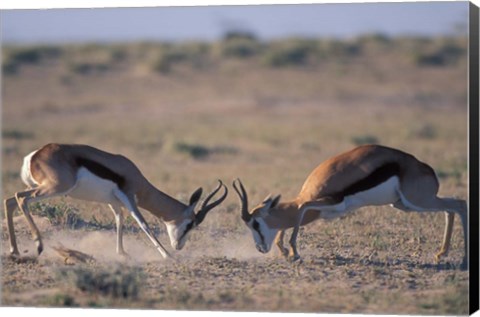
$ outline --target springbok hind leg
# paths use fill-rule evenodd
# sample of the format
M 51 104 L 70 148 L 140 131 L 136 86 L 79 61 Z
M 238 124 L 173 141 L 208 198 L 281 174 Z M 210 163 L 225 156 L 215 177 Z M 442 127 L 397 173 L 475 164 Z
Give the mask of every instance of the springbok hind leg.
M 31 231 L 32 237 L 37 247 L 37 252 L 39 256 L 43 250 L 43 245 L 40 233 L 37 227 L 32 218 L 28 205 L 29 201 L 34 198 L 38 198 L 42 196 L 39 189 L 28 190 L 23 192 L 19 192 L 15 194 L 15 198 L 18 205 L 20 209 L 23 213 L 26 219 Z
M 457 213 L 460 217 L 463 229 L 464 247 L 464 257 L 461 264 L 461 269 L 468 269 L 468 247 L 469 243 L 468 238 L 468 215 L 467 204 L 465 200 L 456 199 L 452 198 L 438 198 L 435 200 L 435 204 L 437 207 L 447 211 L 446 221 L 446 225 L 444 233 L 444 237 L 441 248 L 440 252 L 435 256 L 438 258 L 443 255 L 447 253 L 449 248 L 452 234 L 454 218 L 454 213 Z
M 33 240 L 35 241 L 37 248 L 37 252 L 39 256 L 43 250 L 43 245 L 40 232 L 34 222 L 29 209 L 29 202 L 37 202 L 51 197 L 60 195 L 65 194 L 74 186 L 73 180 L 67 180 L 57 183 L 51 186 L 47 185 L 43 185 L 39 187 L 16 193 L 15 195 L 15 199 L 18 206 L 24 215 L 30 228 Z
M 439 262 L 441 257 L 446 256 L 448 252 L 449 248 L 453 230 L 454 218 L 454 213 L 449 212 L 445 212 L 445 218 L 446 222 L 445 227 L 443 240 L 441 248 L 439 252 L 435 255 L 435 259 L 438 264 Z
M 7 228 L 9 236 L 10 248 L 10 254 L 13 256 L 18 256 L 19 254 L 18 248 L 14 231 L 13 216 L 14 211 L 17 209 L 18 205 L 15 197 L 10 197 L 10 198 L 4 200 L 4 206 L 5 216 L 7 220 Z
M 446 211 L 446 223 L 441 247 L 439 252 L 435 256 L 435 260 L 438 262 L 440 258 L 448 253 L 453 230 L 454 218 L 454 214 L 457 213 L 460 217 L 463 229 L 464 241 L 464 257 L 461 266 L 462 269 L 468 269 L 468 214 L 467 205 L 465 200 L 450 198 L 443 198 L 435 197 L 432 199 L 426 200 L 419 202 L 412 202 L 403 197 L 402 196 L 402 201 L 394 204 L 394 207 L 407 211 L 420 211 L 418 212 L 429 211 L 435 212 L 442 211 Z
M 468 269 L 468 247 L 469 243 L 468 238 L 468 214 L 467 205 L 465 200 L 450 198 L 436 198 L 434 203 L 434 207 L 447 211 L 446 222 L 445 230 L 441 248 L 439 252 L 435 257 L 438 258 L 443 255 L 447 253 L 450 246 L 450 241 L 452 236 L 454 217 L 454 213 L 457 213 L 460 217 L 463 229 L 464 251 L 464 256 L 461 265 L 461 269 Z

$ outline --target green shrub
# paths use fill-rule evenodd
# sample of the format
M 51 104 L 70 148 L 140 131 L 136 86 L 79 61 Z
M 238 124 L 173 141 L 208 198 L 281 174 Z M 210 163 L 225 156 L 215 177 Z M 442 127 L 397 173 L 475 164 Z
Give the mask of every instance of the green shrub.
M 204 145 L 198 144 L 194 144 L 181 141 L 182 142 L 176 142 L 173 144 L 173 148 L 176 152 L 186 154 L 192 158 L 198 160 L 207 158 L 211 155 L 216 154 L 228 154 L 232 155 L 237 153 L 237 149 L 233 147 L 221 145 L 210 147 Z
M 174 65 L 185 63 L 195 68 L 201 68 L 207 63 L 209 51 L 209 45 L 202 43 L 185 43 L 183 44 L 177 44 L 173 45 L 167 44 L 155 49 L 156 51 L 150 66 L 151 69 L 157 72 L 164 73 L 169 73 L 172 69 Z
M 99 62 L 95 62 L 91 61 L 93 62 L 73 62 L 69 63 L 69 69 L 74 73 L 82 75 L 86 75 L 96 73 L 101 73 L 106 71 L 109 69 L 109 65 L 106 63 Z
M 364 135 L 360 136 L 352 137 L 352 143 L 358 146 L 368 144 L 378 144 L 379 142 L 378 138 L 376 136 L 370 135 Z
M 39 62 L 45 58 L 54 58 L 58 57 L 61 53 L 61 49 L 57 47 L 43 46 L 37 46 L 35 47 L 17 48 L 12 50 L 8 55 L 10 59 L 22 64 L 35 64 Z
M 52 225 L 55 225 L 67 227 L 71 229 L 76 229 L 84 226 L 85 222 L 79 217 L 79 213 L 77 209 L 71 207 L 65 204 L 52 206 L 42 203 L 33 204 L 31 208 L 33 213 L 37 214 L 38 216 L 45 217 L 49 220 Z
M 68 280 L 71 281 L 76 288 L 83 292 L 91 294 L 98 294 L 115 298 L 134 299 L 138 298 L 139 289 L 143 276 L 138 268 L 129 268 L 120 266 L 116 268 L 105 270 L 96 271 L 81 267 L 79 267 L 72 269 L 63 269 L 58 272 L 59 276 Z
M 243 40 L 247 40 L 256 42 L 257 41 L 256 37 L 253 33 L 246 31 L 237 30 L 233 30 L 225 33 L 225 35 L 223 37 L 223 41 L 235 40 L 239 40 L 239 39 Z
M 152 63 L 152 69 L 157 72 L 163 73 L 167 73 L 171 71 L 173 65 L 184 61 L 188 60 L 188 53 L 177 46 L 167 46 L 161 49 L 160 49 Z
M 270 45 L 263 56 L 263 63 L 268 66 L 274 67 L 295 66 L 302 66 L 308 64 L 309 58 L 315 56 L 317 52 L 315 42 L 311 41 L 297 40 L 290 40 L 288 41 L 283 41 L 277 45 Z
M 58 47 L 48 46 L 35 46 L 31 47 L 19 47 L 9 48 L 5 49 L 3 56 L 2 65 L 2 71 L 6 74 L 13 74 L 17 72 L 21 65 L 30 64 L 38 64 L 45 59 L 52 58 L 57 58 L 62 54 L 62 50 Z
M 429 124 L 424 124 L 418 128 L 413 131 L 412 130 L 411 136 L 415 138 L 428 139 L 434 139 L 436 138 L 438 134 L 437 130 L 433 125 Z
M 12 130 L 3 130 L 2 133 L 2 137 L 5 139 L 22 140 L 31 139 L 34 137 L 34 133 L 29 131 L 23 131 L 14 129 Z
M 323 41 L 319 43 L 320 49 L 320 56 L 323 58 L 333 59 L 337 59 L 352 58 L 358 56 L 362 53 L 362 49 L 363 45 L 362 45 L 361 41 L 350 41 L 332 40 L 327 41 Z
M 452 41 L 447 41 L 434 48 L 427 52 L 418 51 L 414 52 L 413 58 L 416 65 L 421 66 L 445 66 L 455 64 L 459 61 L 462 56 L 466 55 L 466 49 L 456 43 Z
M 59 294 L 55 294 L 54 296 L 46 298 L 43 302 L 46 306 L 61 307 L 79 307 L 78 303 L 76 303 L 75 298 L 68 294 L 64 294 L 60 293 Z
M 386 45 L 390 44 L 392 40 L 391 39 L 388 35 L 380 33 L 373 33 L 375 34 L 371 34 L 360 36 L 358 39 L 359 42 L 364 43 L 373 43 L 382 45 Z
M 260 45 L 256 38 L 254 34 L 247 31 L 228 31 L 224 36 L 221 43 L 221 54 L 226 57 L 245 58 L 250 57 L 258 53 L 260 48 Z
M 177 152 L 189 154 L 188 155 L 195 159 L 201 159 L 205 158 L 211 154 L 211 150 L 208 148 L 202 145 L 185 143 L 186 142 L 180 142 L 175 144 L 175 149 Z
M 17 73 L 17 72 L 19 68 L 19 64 L 15 62 L 12 60 L 4 58 L 2 65 L 2 73 L 6 75 L 11 75 Z
M 247 58 L 255 55 L 259 53 L 260 49 L 259 43 L 254 40 L 246 38 L 236 38 L 234 37 L 222 43 L 222 56 L 228 57 L 241 58 Z

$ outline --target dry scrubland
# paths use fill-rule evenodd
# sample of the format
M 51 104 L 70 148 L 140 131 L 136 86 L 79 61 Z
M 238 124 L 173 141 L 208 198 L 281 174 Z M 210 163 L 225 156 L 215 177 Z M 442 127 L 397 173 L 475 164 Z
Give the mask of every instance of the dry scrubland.
M 467 87 L 466 40 L 457 38 L 442 39 L 388 38 L 370 35 L 349 41 L 284 40 L 265 44 L 248 35 L 232 34 L 217 43 L 90 45 L 58 47 L 3 47 L 2 192 L 7 196 L 22 188 L 18 172 L 24 155 L 48 142 L 86 143 L 130 157 L 157 187 L 184 202 L 199 185 L 210 191 L 218 178 L 229 184 L 240 176 L 254 205 L 270 193 L 293 199 L 310 171 L 324 159 L 363 143 L 378 143 L 406 150 L 434 167 L 441 181 L 440 195 L 467 197 Z M 22 260 L 13 260 L 7 257 L 7 232 L 2 232 L 2 306 L 62 306 L 255 311 L 467 314 L 468 298 L 468 272 L 459 270 L 463 247 L 460 222 L 455 223 L 451 252 L 438 266 L 433 259 L 443 236 L 444 216 L 438 213 L 405 213 L 388 207 L 365 208 L 342 219 L 327 222 L 319 221 L 302 229 L 298 246 L 304 262 L 290 264 L 273 252 L 265 256 L 256 251 L 250 234 L 240 218 L 237 197 L 232 189 L 224 204 L 210 212 L 202 226 L 193 232 L 184 250 L 175 253 L 176 261 L 163 261 L 134 222 L 128 219 L 125 245 L 132 258 L 126 261 L 116 257 L 113 216 L 106 206 L 60 198 L 32 206 L 45 239 L 45 253 L 35 258 L 34 246 L 22 216 L 15 219 Z M 66 266 L 52 249 L 60 240 L 64 246 L 94 255 L 96 262 Z M 145 216 L 162 242 L 170 248 L 164 226 L 145 211 Z

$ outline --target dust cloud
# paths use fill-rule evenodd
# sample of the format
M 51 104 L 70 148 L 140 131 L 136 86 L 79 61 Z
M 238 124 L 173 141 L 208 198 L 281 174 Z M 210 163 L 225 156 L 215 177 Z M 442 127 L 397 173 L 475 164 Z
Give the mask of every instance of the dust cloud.
M 103 263 L 120 263 L 138 265 L 150 262 L 166 262 L 148 238 L 141 232 L 135 233 L 125 232 L 123 236 L 124 248 L 128 255 L 124 257 L 116 253 L 116 231 L 91 231 L 53 230 L 44 236 L 44 251 L 40 257 L 46 260 L 58 260 L 62 257 L 52 248 L 60 246 L 85 253 L 95 258 L 96 261 Z M 222 257 L 243 260 L 266 257 L 255 249 L 253 240 L 249 232 L 227 234 L 220 236 L 207 230 L 207 232 L 196 232 L 189 237 L 183 249 L 179 251 L 172 249 L 167 234 L 161 234 L 156 237 L 173 257 L 173 261 L 194 262 L 204 257 Z M 35 252 L 34 245 L 23 240 L 31 240 L 30 237 L 22 237 L 20 244 L 29 243 L 28 254 Z

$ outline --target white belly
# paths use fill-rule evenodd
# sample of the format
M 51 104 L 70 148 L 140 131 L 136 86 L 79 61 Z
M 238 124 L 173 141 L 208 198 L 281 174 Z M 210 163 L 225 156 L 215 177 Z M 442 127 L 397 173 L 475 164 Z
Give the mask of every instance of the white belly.
M 67 195 L 73 198 L 104 203 L 112 203 L 117 201 L 114 192 L 119 190 L 117 184 L 109 180 L 101 178 L 92 173 L 88 169 L 81 167 L 77 174 L 77 181 L 75 185 L 71 191 Z
M 318 208 L 320 211 L 319 217 L 325 219 L 331 219 L 342 216 L 349 212 L 365 206 L 378 206 L 392 204 L 399 200 L 400 198 L 398 194 L 399 184 L 399 178 L 395 176 L 387 180 L 387 181 L 365 191 L 359 192 L 353 195 L 346 196 L 342 202 L 338 204 L 330 206 L 323 206 Z
M 351 207 L 358 208 L 365 206 L 372 205 L 382 205 L 391 204 L 395 202 L 400 198 L 398 194 L 399 182 L 398 177 L 395 176 L 382 183 L 377 186 L 365 191 L 349 196 L 345 198 L 347 207 Z

